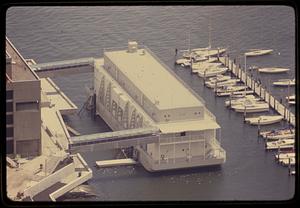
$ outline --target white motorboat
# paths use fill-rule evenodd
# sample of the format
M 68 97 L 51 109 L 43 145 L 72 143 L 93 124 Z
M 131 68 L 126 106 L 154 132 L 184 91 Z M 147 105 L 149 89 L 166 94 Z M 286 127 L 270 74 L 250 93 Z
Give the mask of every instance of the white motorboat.
M 228 69 L 229 68 L 223 67 L 219 67 L 215 68 L 210 68 L 206 70 L 202 71 L 203 70 L 196 71 L 198 72 L 198 76 L 204 78 L 210 77 L 226 73 Z
M 273 67 L 269 67 L 267 68 L 259 68 L 258 71 L 262 73 L 281 73 L 289 71 L 291 69 L 287 68 Z
M 246 56 L 257 56 L 269 54 L 273 52 L 273 50 L 271 49 L 256 49 L 252 50 L 248 52 L 245 53 Z
M 252 125 L 267 125 L 279 122 L 283 119 L 283 116 L 279 115 L 262 115 L 262 116 L 247 118 L 245 118 L 245 121 L 250 123 Z
M 217 82 L 218 81 L 206 81 L 205 83 L 208 88 L 215 88 L 215 87 L 217 88 L 225 86 L 229 86 L 236 85 L 236 83 L 240 81 L 240 79 L 229 79 L 229 80 Z
M 281 139 L 281 140 L 266 142 L 265 149 L 269 150 L 276 149 L 290 149 L 294 148 L 295 139 L 294 141 L 294 139 Z
M 295 84 L 295 79 L 280 79 L 277 81 L 273 82 L 273 85 L 278 86 L 294 86 Z
M 260 101 L 256 102 L 248 99 L 244 103 L 237 105 L 231 107 L 237 112 L 244 112 L 249 113 L 260 112 L 269 111 L 269 106 L 266 102 L 262 101 Z
M 260 132 L 260 135 L 265 139 L 270 140 L 287 139 L 295 138 L 295 130 L 293 129 L 276 129 L 278 130 L 266 131 Z

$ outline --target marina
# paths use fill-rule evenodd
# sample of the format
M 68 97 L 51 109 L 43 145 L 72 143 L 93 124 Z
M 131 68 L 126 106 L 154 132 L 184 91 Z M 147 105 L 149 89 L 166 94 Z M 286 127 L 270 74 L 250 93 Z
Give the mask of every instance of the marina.
M 274 150 L 267 153 L 258 136 L 260 132 L 276 130 L 288 126 L 295 128 L 294 106 L 288 106 L 288 101 L 284 96 L 293 95 L 295 89 L 280 88 L 277 92 L 272 86 L 272 82 L 285 77 L 285 75 L 267 74 L 252 70 L 253 78 L 248 71 L 250 83 L 243 83 L 249 87 L 240 91 L 222 92 L 226 97 L 220 96 L 204 86 L 209 77 L 198 77 L 198 72 L 192 74 L 187 62 L 184 68 L 179 64 L 174 65 L 174 49 L 184 47 L 186 38 L 176 28 L 183 28 L 187 20 L 194 25 L 199 24 L 205 28 L 201 19 L 191 18 L 196 10 L 192 7 L 186 12 L 179 12 L 185 18 L 179 18 L 169 10 L 172 15 L 170 20 L 167 12 L 164 20 L 158 14 L 155 22 L 167 22 L 163 34 L 159 25 L 154 24 L 154 29 L 150 31 L 138 22 L 127 25 L 132 19 L 122 18 L 123 23 L 120 30 L 127 32 L 110 34 L 110 30 L 118 30 L 105 22 L 111 20 L 102 16 L 109 15 L 106 11 L 90 10 L 85 16 L 95 15 L 93 21 L 107 25 L 101 28 L 84 26 L 82 30 L 86 35 L 76 30 L 78 24 L 88 20 L 84 18 L 75 18 L 63 27 L 59 26 L 61 15 L 56 14 L 46 21 L 54 21 L 59 28 L 54 35 L 51 31 L 55 29 L 50 25 L 46 27 L 48 31 L 42 35 L 38 28 L 34 29 L 28 24 L 28 29 L 13 29 L 8 26 L 8 33 L 20 48 L 22 53 L 34 61 L 28 61 L 38 76 L 51 78 L 59 88 L 44 94 L 48 97 L 63 91 L 78 108 L 75 113 L 65 114 L 60 117 L 54 111 L 42 111 L 51 118 L 54 112 L 57 116 L 59 122 L 66 122 L 63 132 L 69 132 L 69 139 L 59 143 L 62 132 L 55 133 L 54 129 L 59 127 L 49 123 L 45 129 L 46 134 L 54 135 L 53 140 L 58 142 L 58 146 L 67 141 L 70 154 L 80 153 L 92 171 L 92 180 L 88 180 L 89 185 L 97 190 L 95 201 L 116 200 L 233 200 L 286 199 L 294 195 L 294 177 L 289 175 L 295 174 L 294 165 L 288 170 L 274 162 Z M 147 105 L 149 94 L 148 88 L 138 84 L 137 90 L 129 82 L 121 80 L 123 75 L 130 76 L 130 71 L 122 70 L 121 58 L 111 61 L 105 60 L 104 54 L 125 50 L 129 47 L 120 47 L 133 37 L 137 37 L 138 59 L 150 54 L 165 65 L 174 77 L 179 76 L 181 84 L 200 100 L 208 111 L 204 110 L 204 120 L 200 123 L 190 120 L 183 125 L 183 121 L 175 121 L 172 113 L 162 114 L 162 122 L 157 122 L 157 111 L 154 116 L 140 106 Z M 277 38 L 270 38 L 274 43 L 269 42 L 267 37 L 280 36 L 282 31 L 278 30 L 269 34 L 266 25 L 260 32 L 254 28 L 243 30 L 253 37 L 249 40 L 232 26 L 233 34 L 218 23 L 213 14 L 214 35 L 212 39 L 217 46 L 228 45 L 225 52 L 218 57 L 196 56 L 191 65 L 207 60 L 214 61 L 227 59 L 227 53 L 234 57 L 231 51 L 248 48 L 273 48 L 275 52 L 265 56 L 257 56 L 246 61 L 263 67 L 272 65 L 292 68 L 287 73 L 289 78 L 294 73 L 293 66 L 286 58 L 290 50 L 282 50 L 285 46 L 279 44 Z M 242 98 L 246 95 L 255 96 L 255 101 L 264 100 L 268 105 L 270 115 L 279 114 L 284 118 L 282 121 L 269 125 L 254 126 L 244 123 L 244 119 L 249 117 L 244 107 L 244 115 L 228 109 L 224 104 L 226 100 L 231 102 L 233 107 L 235 98 Z M 183 141 L 177 141 L 176 137 L 158 141 L 158 135 L 169 134 L 175 129 L 181 131 L 193 131 L 208 122 L 207 118 L 217 123 L 216 132 L 210 141 L 206 139 L 209 134 L 199 134 L 199 141 L 193 142 L 193 136 L 179 134 Z M 95 167 L 95 161 L 123 160 L 122 150 L 129 151 L 129 158 L 138 161 L 140 165 L 119 165 L 99 168 Z M 198 48 L 206 43 L 205 33 L 199 33 L 199 28 L 191 30 L 191 46 Z M 59 195 L 63 193 L 61 187 L 73 180 L 59 180 L 45 191 L 47 195 L 56 190 L 60 190 L 58 195 L 54 195 L 54 200 L 60 200 Z M 159 90 L 172 103 L 178 103 L 176 97 L 158 85 Z M 231 61 L 228 57 L 227 71 L 222 75 L 237 79 L 231 66 Z M 250 15 L 242 8 L 242 12 L 228 12 L 227 15 L 241 15 L 242 19 L 249 19 Z M 153 87 L 142 74 L 134 72 L 138 77 L 132 76 L 132 80 L 141 79 L 149 88 Z M 144 134 L 143 130 L 147 121 L 156 128 L 150 129 L 150 135 Z M 154 106 L 167 106 L 163 101 L 157 102 L 160 98 L 153 97 Z M 225 162 L 219 161 L 217 167 L 211 164 L 217 157 L 226 159 Z M 53 158 L 46 169 L 50 172 L 57 160 Z M 99 73 L 98 86 L 94 87 L 96 67 Z M 38 10 L 30 10 L 34 16 L 43 20 Z M 73 7 L 75 17 L 82 17 L 82 12 Z M 23 30 L 28 39 L 27 43 L 18 34 Z M 102 81 L 101 73 L 105 75 L 104 90 L 101 91 Z M 152 22 L 151 18 L 143 19 L 143 15 L 136 13 L 139 19 Z M 154 75 L 146 73 L 148 78 L 161 74 L 154 69 Z M 233 26 L 238 24 L 232 20 L 224 18 L 224 22 L 232 22 Z M 53 109 L 61 104 L 48 102 Z M 36 195 L 32 199 L 42 199 L 46 195 Z M 117 16 L 131 16 L 120 11 Z M 151 9 L 159 14 L 163 11 L 156 8 Z M 37 35 L 41 37 L 40 41 L 32 41 Z M 163 145 L 151 147 L 151 143 L 159 143 Z M 149 47 L 144 51 L 138 51 L 145 45 Z M 282 56 L 273 60 L 280 50 Z M 104 101 L 104 106 L 92 107 Z M 153 160 L 151 157 L 159 156 L 159 150 L 162 156 Z M 127 30 L 130 25 L 134 26 L 135 30 Z M 259 40 L 259 34 L 263 34 L 264 40 Z M 80 57 L 93 57 L 89 61 Z M 255 81 L 262 86 L 253 87 Z M 126 105 L 129 101 L 128 114 L 126 112 Z M 166 107 L 161 107 L 160 111 L 167 111 Z M 44 9 L 42 14 L 47 14 L 48 9 Z M 175 21 L 178 27 L 171 27 Z M 276 29 L 280 21 L 274 23 Z M 272 77 L 268 86 L 268 76 Z M 213 194 L 210 190 L 215 190 L 219 190 Z M 108 100 L 115 101 L 108 105 Z M 265 14 L 261 12 L 254 17 Z M 260 116 L 254 112 L 253 117 Z M 32 14 L 24 12 L 24 16 Z M 26 46 L 30 43 L 30 51 Z M 223 63 L 217 67 L 225 67 Z M 224 150 L 224 154 L 216 150 Z M 141 7 L 142 11 L 149 9 Z M 235 45 L 231 40 L 237 40 Z M 131 146 L 137 146 L 134 151 Z M 114 7 L 115 13 L 119 9 Z M 61 109 L 68 109 L 61 105 Z M 105 108 L 112 110 L 105 112 Z M 125 126 L 129 126 L 128 133 Z M 148 173 L 152 170 L 157 173 Z M 251 25 L 244 22 L 243 25 Z M 262 82 L 258 81 L 258 75 Z M 162 172 L 155 170 L 167 170 Z M 30 18 L 23 21 L 28 22 Z M 136 110 L 134 114 L 133 106 Z

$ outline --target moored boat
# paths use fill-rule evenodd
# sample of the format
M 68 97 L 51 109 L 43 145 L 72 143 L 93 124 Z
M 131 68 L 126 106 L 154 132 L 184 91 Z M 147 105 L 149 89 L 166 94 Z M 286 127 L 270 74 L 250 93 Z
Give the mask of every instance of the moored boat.
M 198 76 L 203 78 L 210 77 L 226 73 L 226 71 L 229 69 L 225 67 L 217 67 L 215 68 L 211 68 L 207 70 L 201 71 L 203 70 L 198 71 Z
M 220 97 L 229 96 L 231 96 L 233 98 L 241 98 L 245 96 L 245 94 L 248 95 L 250 95 L 254 93 L 254 91 L 252 90 L 247 90 L 245 91 L 226 92 L 217 92 L 217 94 L 216 95 Z
M 273 85 L 276 86 L 294 86 L 295 84 L 295 79 L 280 79 L 277 81 L 273 82 Z
M 262 115 L 262 116 L 247 118 L 245 118 L 245 121 L 250 123 L 252 125 L 266 125 L 275 123 L 280 122 L 283 118 L 283 116 L 279 115 Z
M 278 149 L 290 149 L 294 148 L 294 144 L 295 140 L 293 139 L 281 139 L 281 140 L 266 142 L 265 149 L 269 150 Z
M 236 83 L 240 81 L 240 79 L 228 79 L 230 80 L 220 81 L 206 81 L 205 84 L 207 87 L 211 88 L 227 86 L 231 86 L 236 84 Z
M 217 93 L 225 93 L 225 92 L 229 93 L 239 91 L 244 90 L 248 87 L 246 86 L 241 86 L 235 85 L 233 86 L 224 86 L 217 89 L 216 90 Z
M 281 73 L 289 71 L 291 69 L 287 68 L 273 67 L 269 67 L 267 68 L 259 68 L 258 71 L 262 73 Z
M 257 56 L 269 54 L 273 52 L 273 50 L 271 49 L 256 49 L 252 50 L 248 52 L 245 53 L 246 56 Z
M 295 137 L 295 129 L 276 129 L 278 130 L 266 131 L 260 132 L 260 136 L 261 136 L 266 139 L 271 140 L 286 139 L 290 139 Z
M 262 101 L 255 102 L 255 101 L 250 100 L 246 100 L 244 103 L 237 105 L 231 107 L 237 112 L 244 112 L 249 113 L 260 112 L 269 111 L 269 105 L 266 103 Z

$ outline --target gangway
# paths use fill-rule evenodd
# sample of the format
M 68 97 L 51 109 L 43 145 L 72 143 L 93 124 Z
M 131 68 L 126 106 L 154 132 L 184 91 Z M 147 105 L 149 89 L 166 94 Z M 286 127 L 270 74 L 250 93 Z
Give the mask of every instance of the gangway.
M 70 137 L 69 147 L 69 151 L 73 154 L 79 152 L 94 151 L 111 149 L 124 148 L 152 143 L 155 143 L 159 141 L 159 136 L 160 130 L 156 127 L 148 127 L 146 128 L 141 128 L 125 130 L 111 132 L 99 133 L 86 135 L 76 136 Z
M 54 77 L 60 75 L 68 75 L 78 73 L 82 73 L 93 72 L 94 68 L 94 59 L 93 57 L 89 57 L 87 58 L 83 58 L 68 60 L 51 62 L 45 63 L 35 64 L 31 64 L 30 66 L 39 76 L 40 77 Z

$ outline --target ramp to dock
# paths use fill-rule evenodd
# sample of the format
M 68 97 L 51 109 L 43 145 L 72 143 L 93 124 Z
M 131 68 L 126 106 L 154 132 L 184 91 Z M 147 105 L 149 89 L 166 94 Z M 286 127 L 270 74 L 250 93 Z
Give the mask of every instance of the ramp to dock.
M 44 77 L 53 77 L 57 76 L 74 74 L 78 73 L 82 73 L 93 72 L 94 66 L 94 59 L 93 57 L 89 57 L 87 58 L 83 58 L 68 60 L 51 62 L 38 64 L 31 64 L 30 67 L 37 73 L 39 77 L 43 78 Z
M 69 150 L 72 154 L 78 152 L 95 151 L 99 150 L 108 149 L 124 148 L 138 145 L 158 142 L 159 138 L 159 129 L 156 127 L 148 127 L 146 128 L 142 128 L 125 130 L 110 132 L 86 135 L 76 136 L 70 137 Z

